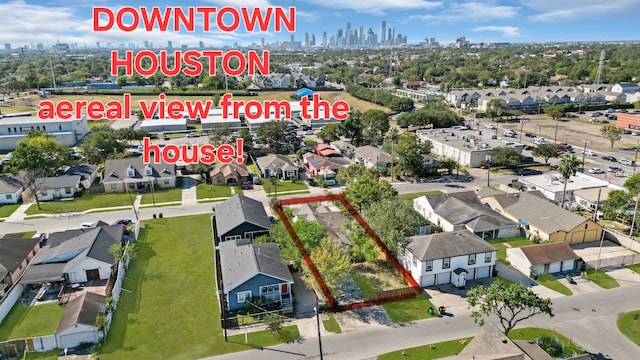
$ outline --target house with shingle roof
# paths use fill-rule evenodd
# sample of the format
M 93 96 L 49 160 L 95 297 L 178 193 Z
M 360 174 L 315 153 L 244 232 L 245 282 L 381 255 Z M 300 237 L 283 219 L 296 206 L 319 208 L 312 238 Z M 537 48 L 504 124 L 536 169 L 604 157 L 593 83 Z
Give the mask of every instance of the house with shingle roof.
M 222 242 L 231 240 L 246 239 L 250 240 L 263 235 L 268 235 L 271 227 L 271 223 L 266 212 L 263 203 L 240 194 L 236 194 L 225 201 L 214 204 L 215 217 L 214 221 L 215 225 L 215 237 L 217 242 Z
M 98 166 L 93 164 L 83 163 L 84 164 L 75 165 L 70 167 L 65 170 L 64 175 L 77 175 L 81 176 L 81 184 L 85 189 L 89 189 L 93 184 L 97 178 L 98 174 Z
M 142 158 L 125 158 L 123 159 L 107 159 L 102 174 L 102 181 L 106 193 L 130 191 L 134 192 L 147 191 L 151 191 L 151 186 L 162 189 L 175 187 L 177 183 L 176 170 L 175 164 L 170 164 L 162 162 L 158 164 L 153 163 L 145 164 Z
M 14 177 L 6 176 L 0 176 L 0 204 L 14 204 L 21 200 L 21 196 L 25 188 L 23 183 L 19 180 Z
M 298 179 L 298 166 L 292 162 L 287 155 L 272 154 L 265 156 L 256 158 L 255 162 L 258 170 L 263 178 L 267 178 L 275 176 L 284 180 Z
M 452 283 L 455 287 L 465 287 L 468 280 L 491 277 L 494 269 L 497 250 L 487 242 L 469 231 L 462 230 L 460 231 L 436 233 L 428 235 L 420 235 L 407 238 L 407 243 L 400 251 L 399 260 L 421 287 L 425 287 Z
M 4 297 L 12 286 L 19 280 L 29 264 L 40 249 L 40 238 L 23 239 L 21 234 L 7 234 L 0 237 L 0 300 Z
M 63 175 L 61 176 L 40 178 L 36 180 L 36 187 L 38 191 L 38 201 L 49 201 L 59 199 L 69 199 L 74 197 L 76 192 L 81 190 L 80 184 L 81 176 L 77 175 Z
M 71 348 L 79 345 L 82 343 L 97 343 L 101 340 L 103 336 L 96 325 L 96 319 L 98 315 L 105 314 L 107 297 L 96 293 L 86 291 L 79 296 L 69 301 L 65 308 L 61 319 L 56 330 L 55 336 L 58 348 Z
M 538 275 L 545 274 L 549 274 L 573 270 L 577 268 L 579 257 L 571 248 L 567 243 L 561 242 L 549 243 L 537 244 L 513 248 L 507 248 L 506 253 L 506 258 L 511 264 L 515 268 L 525 275 L 534 278 Z
M 511 220 L 496 212 L 481 202 L 475 192 L 471 191 L 465 191 L 461 192 L 457 192 L 423 196 L 414 199 L 414 209 L 432 223 L 437 225 L 445 231 L 454 231 L 466 229 L 474 233 L 482 238 L 499 238 L 519 235 L 518 224 Z
M 251 180 L 249 169 L 245 163 L 238 164 L 235 161 L 230 163 L 224 164 L 219 163 L 214 165 L 213 166 L 209 173 L 211 182 L 213 184 L 237 184 Z
M 294 282 L 293 278 L 286 264 L 282 258 L 278 245 L 274 243 L 251 244 L 248 240 L 233 240 L 219 243 L 220 267 L 220 274 L 222 278 L 223 292 L 226 298 L 226 306 L 229 311 L 241 310 L 252 297 L 262 297 L 268 302 L 280 304 L 283 309 L 291 308 L 293 303 L 291 288 Z
M 546 199 L 540 191 L 530 191 L 507 194 L 494 195 L 482 198 L 482 202 L 489 206 L 495 211 L 518 223 L 529 238 L 547 242 L 564 242 L 571 244 L 599 241 L 603 230 L 601 225 L 589 219 L 562 208 Z
M 355 151 L 354 160 L 358 163 L 368 168 L 374 168 L 378 169 L 383 168 L 390 168 L 393 161 L 391 155 L 379 148 L 367 145 L 367 146 L 358 147 Z

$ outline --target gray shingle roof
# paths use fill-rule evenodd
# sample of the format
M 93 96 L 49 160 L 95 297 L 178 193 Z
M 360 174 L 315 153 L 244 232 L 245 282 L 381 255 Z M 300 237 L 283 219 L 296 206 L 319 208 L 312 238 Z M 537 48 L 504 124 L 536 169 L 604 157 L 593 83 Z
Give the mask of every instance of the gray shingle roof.
M 497 251 L 494 247 L 471 232 L 464 230 L 462 231 L 448 232 L 426 235 L 414 236 L 407 238 L 408 242 L 407 248 L 421 261 L 434 260 L 450 257 L 454 257 L 493 251 Z
M 81 178 L 79 175 L 61 175 L 63 176 L 39 178 L 36 181 L 39 189 L 44 190 L 50 189 L 73 188 L 77 186 Z
M 227 294 L 231 291 L 257 275 L 261 274 L 288 282 L 294 282 L 286 264 L 281 257 L 280 250 L 276 243 L 252 244 L 239 245 L 237 241 L 226 241 L 219 244 L 221 268 L 225 294 Z
M 271 169 L 274 163 L 278 170 L 287 171 L 291 171 L 298 170 L 298 166 L 295 165 L 288 157 L 284 155 L 273 154 L 271 155 L 256 158 L 257 166 L 264 171 L 264 169 Z
M 86 291 L 80 296 L 73 299 L 67 304 L 57 328 L 56 333 L 61 332 L 74 325 L 75 324 L 81 324 L 91 326 L 96 326 L 96 318 L 99 313 L 104 313 L 106 304 L 106 297 L 95 293 Z
M 219 203 L 214 206 L 216 211 L 216 227 L 218 235 L 221 236 L 240 225 L 246 222 L 259 226 L 267 230 L 271 228 L 271 224 L 262 203 L 258 201 L 239 194 L 237 194 L 223 202 Z
M 360 157 L 364 159 L 369 159 L 373 162 L 377 158 L 377 162 L 390 163 L 392 160 L 391 155 L 380 149 L 372 146 L 367 145 L 367 146 L 358 147 L 355 151 L 356 157 Z
M 88 177 L 92 174 L 97 170 L 97 165 L 85 163 L 81 164 L 69 167 L 65 172 L 65 175 L 78 175 L 86 177 Z
M 16 178 L 7 176 L 3 176 L 1 177 L 0 178 L 0 194 L 4 194 L 9 193 L 13 194 L 14 193 L 24 186 L 24 184 Z
M 112 255 L 107 249 L 114 244 L 120 244 L 124 231 L 124 225 L 116 225 L 112 226 L 104 226 L 88 229 L 72 230 L 50 234 L 48 240 L 47 245 L 42 248 L 32 262 L 32 264 L 65 263 L 80 256 L 86 256 L 107 263 L 112 264 L 115 260 Z
M 4 266 L 9 272 L 14 272 L 18 267 L 34 248 L 39 241 L 39 238 L 33 239 L 22 239 L 21 237 L 7 236 L 6 235 L 2 238 L 0 238 L 0 265 Z
M 457 192 L 425 196 L 433 208 L 435 213 L 442 217 L 454 225 L 465 225 L 475 232 L 485 230 L 489 230 L 504 227 L 516 226 L 516 223 L 497 213 L 487 206 L 482 204 L 473 190 L 464 192 Z
M 176 176 L 175 165 L 165 163 L 155 164 L 151 163 L 147 165 L 144 163 L 142 158 L 126 158 L 122 159 L 107 159 L 105 162 L 105 166 L 103 172 L 103 178 L 102 182 L 122 181 L 126 179 L 136 179 L 159 178 L 172 178 Z M 145 169 L 149 165 L 153 170 L 151 176 L 146 176 Z M 130 166 L 134 169 L 134 176 L 132 177 L 128 176 L 127 170 Z

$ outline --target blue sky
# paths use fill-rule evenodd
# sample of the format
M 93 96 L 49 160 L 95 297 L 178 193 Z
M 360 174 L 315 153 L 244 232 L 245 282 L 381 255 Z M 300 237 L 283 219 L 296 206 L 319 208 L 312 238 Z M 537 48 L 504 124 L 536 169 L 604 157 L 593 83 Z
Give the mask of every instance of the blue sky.
M 317 44 L 321 39 L 321 32 L 326 31 L 329 38 L 348 22 L 356 29 L 362 26 L 365 32 L 371 27 L 376 34 L 380 33 L 382 20 L 386 20 L 387 26 L 395 28 L 395 33 L 406 35 L 409 43 L 417 43 L 428 37 L 435 37 L 442 45 L 453 41 L 462 35 L 472 42 L 525 42 L 639 40 L 638 15 L 640 11 L 640 0 L 501 0 L 443 1 L 421 0 L 233 0 L 176 1 L 162 0 L 150 1 L 94 0 L 90 1 L 62 0 L 3 0 L 0 4 L 0 43 L 11 43 L 14 48 L 32 44 L 74 43 L 94 47 L 96 42 L 118 44 L 151 42 L 166 45 L 167 41 L 172 41 L 174 48 L 184 44 L 195 47 L 201 40 L 208 46 L 259 43 L 262 37 L 268 42 L 289 40 L 289 33 L 221 33 L 217 31 L 203 32 L 148 32 L 141 30 L 128 33 L 117 31 L 94 33 L 92 29 L 92 6 L 104 6 L 116 10 L 122 6 L 228 6 L 237 7 L 296 6 L 296 40 L 303 40 L 305 32 L 315 33 Z

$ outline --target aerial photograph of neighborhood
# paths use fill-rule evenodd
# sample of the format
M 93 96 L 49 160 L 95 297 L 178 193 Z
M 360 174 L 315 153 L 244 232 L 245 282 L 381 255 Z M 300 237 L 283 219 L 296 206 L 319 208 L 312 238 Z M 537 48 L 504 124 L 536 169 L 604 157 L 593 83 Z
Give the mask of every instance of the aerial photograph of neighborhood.
M 0 8 L 0 359 L 76 360 L 165 359 L 253 360 L 308 359 L 360 360 L 427 359 L 474 360 L 640 360 L 640 158 L 640 2 L 636 0 L 458 0 L 368 1 L 299 0 L 93 1 L 2 0 Z

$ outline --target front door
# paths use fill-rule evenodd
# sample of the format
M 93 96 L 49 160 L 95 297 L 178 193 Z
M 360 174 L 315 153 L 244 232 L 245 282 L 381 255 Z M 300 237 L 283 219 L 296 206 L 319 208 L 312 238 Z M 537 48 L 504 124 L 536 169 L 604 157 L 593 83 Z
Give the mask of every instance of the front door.
M 100 279 L 99 269 L 92 269 L 90 270 L 86 270 L 87 281 L 97 280 L 101 280 Z
M 287 283 L 283 283 L 282 285 L 281 283 L 281 293 L 284 294 L 288 293 L 288 285 Z

